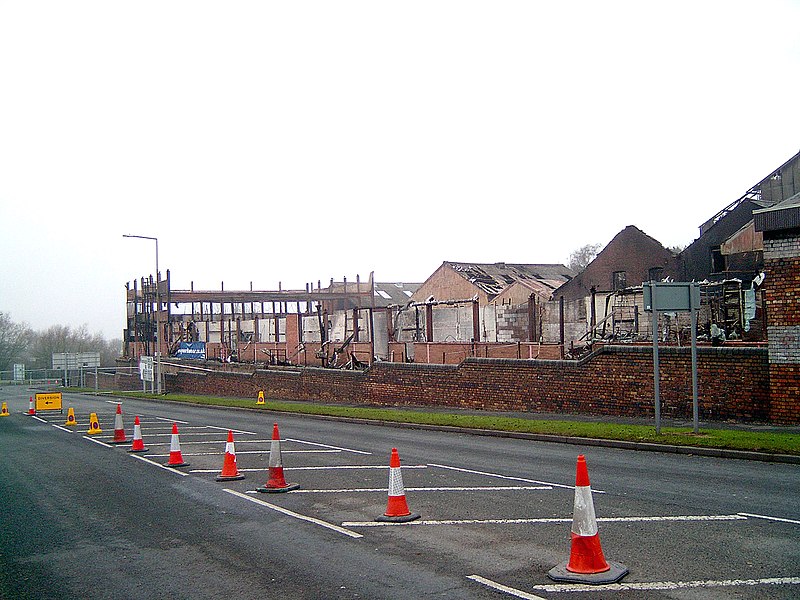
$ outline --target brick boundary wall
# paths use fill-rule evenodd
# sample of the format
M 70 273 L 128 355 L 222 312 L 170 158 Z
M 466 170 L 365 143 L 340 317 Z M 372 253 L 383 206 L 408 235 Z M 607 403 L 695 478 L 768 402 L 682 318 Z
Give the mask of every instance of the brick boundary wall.
M 165 375 L 169 392 L 255 398 L 260 389 L 269 398 L 369 406 L 449 407 L 494 411 L 516 411 L 653 418 L 653 348 L 637 346 L 607 346 L 578 361 L 531 360 L 470 358 L 458 366 L 421 364 L 377 363 L 365 371 L 348 371 L 317 368 L 273 368 L 252 373 L 179 373 Z M 698 378 L 701 420 L 786 424 L 796 423 L 791 414 L 772 410 L 770 404 L 768 351 L 764 348 L 700 347 L 698 351 Z M 692 419 L 691 353 L 689 348 L 660 348 L 662 414 L 665 418 Z

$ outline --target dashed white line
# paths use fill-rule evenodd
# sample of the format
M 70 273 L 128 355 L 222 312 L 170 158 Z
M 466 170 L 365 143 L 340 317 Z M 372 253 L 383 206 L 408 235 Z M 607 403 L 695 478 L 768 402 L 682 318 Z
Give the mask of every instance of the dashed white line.
M 69 433 L 73 433 L 73 430 L 70 429 L 56 424 L 51 424 L 53 427 Z
M 32 417 L 33 418 L 43 423 L 49 424 L 49 421 L 46 420 L 35 415 L 31 415 Z
M 229 493 L 236 496 L 291 517 L 321 526 L 326 528 L 348 536 L 352 538 L 360 538 L 364 536 L 358 533 L 325 521 L 297 513 L 262 500 L 234 490 L 223 488 L 225 492 Z
M 746 513 L 737 513 L 740 515 L 747 517 L 767 520 L 787 523 L 794 524 L 800 524 L 800 520 L 796 520 L 762 515 Z

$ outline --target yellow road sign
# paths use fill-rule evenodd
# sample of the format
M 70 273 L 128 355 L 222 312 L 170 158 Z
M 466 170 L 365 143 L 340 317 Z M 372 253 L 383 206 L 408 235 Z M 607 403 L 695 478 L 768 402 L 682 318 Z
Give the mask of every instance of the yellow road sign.
M 53 393 L 35 393 L 35 408 L 38 413 L 38 411 L 55 410 L 62 411 L 62 392 L 57 392 Z

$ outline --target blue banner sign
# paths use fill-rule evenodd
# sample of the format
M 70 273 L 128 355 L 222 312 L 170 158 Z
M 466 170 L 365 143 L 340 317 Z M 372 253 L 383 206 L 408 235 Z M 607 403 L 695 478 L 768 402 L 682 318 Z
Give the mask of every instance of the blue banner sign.
M 206 360 L 206 349 L 205 342 L 180 342 L 179 347 L 175 355 L 178 358 L 184 358 Z

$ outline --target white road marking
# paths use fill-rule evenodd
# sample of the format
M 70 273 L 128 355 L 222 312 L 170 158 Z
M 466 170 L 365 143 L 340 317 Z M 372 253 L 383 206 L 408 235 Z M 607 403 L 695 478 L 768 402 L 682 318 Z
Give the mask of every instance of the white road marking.
M 162 421 L 179 423 L 184 424 L 188 424 L 188 422 L 174 419 L 165 418 L 156 416 L 154 418 Z
M 357 527 L 374 527 L 404 525 L 455 525 L 490 524 L 495 525 L 572 523 L 573 517 L 566 518 L 490 519 L 440 520 L 421 520 L 404 523 L 382 522 L 371 521 L 365 522 L 345 522 L 342 526 Z M 596 518 L 597 522 L 617 523 L 634 522 L 665 522 L 720 521 L 747 520 L 747 518 L 739 515 L 685 515 L 683 516 L 652 516 Z
M 672 590 L 696 588 L 753 586 L 768 585 L 800 585 L 800 577 L 782 577 L 780 578 L 743 579 L 715 580 L 677 581 L 643 582 L 618 583 L 599 586 L 576 584 L 554 584 L 531 586 L 531 590 L 549 592 L 585 592 L 608 591 L 641 591 Z
M 527 593 L 498 583 L 477 575 L 472 575 L 467 577 L 469 579 L 498 591 L 500 591 L 524 600 L 546 600 L 540 596 Z
M 800 524 L 800 520 L 796 520 L 776 517 L 755 514 L 745 513 L 737 513 L 740 515 L 747 517 L 767 520 L 787 523 L 796 524 Z
M 481 487 L 404 487 L 404 491 L 421 492 L 464 491 L 517 491 L 540 490 L 548 490 L 553 488 L 546 486 L 485 486 Z M 388 488 L 353 488 L 349 489 L 304 489 L 296 490 L 290 493 L 348 493 L 371 492 L 387 492 Z
M 290 467 L 284 467 L 283 471 L 316 470 L 361 469 L 375 469 L 386 470 L 389 468 L 384 465 L 342 465 L 340 466 L 312 466 Z M 253 472 L 268 471 L 267 467 L 261 468 L 244 468 L 238 470 L 241 472 Z M 220 469 L 198 469 L 189 471 L 193 473 L 216 473 Z M 403 469 L 425 469 L 428 465 L 413 465 L 411 466 L 404 466 Z
M 241 430 L 227 428 L 212 426 L 205 426 L 208 428 L 226 431 L 226 432 L 230 430 L 234 433 L 242 434 L 257 435 L 255 432 L 252 432 Z
M 299 443 L 328 448 L 359 454 L 366 455 L 370 455 L 373 453 L 353 449 L 335 446 L 307 441 L 293 438 L 286 438 L 282 441 L 291 441 Z
M 183 442 L 181 443 L 187 445 L 210 444 L 225 444 L 226 440 L 207 440 L 203 441 L 189 441 Z M 273 440 L 235 440 L 236 445 L 247 443 L 269 443 Z M 154 446 L 169 446 L 171 442 L 166 442 L 160 443 L 148 444 Z
M 69 433 L 73 433 L 73 430 L 70 429 L 56 424 L 50 424 L 54 427 L 61 430 Z
M 519 477 L 509 476 L 493 473 L 455 467 L 441 464 L 429 463 L 429 466 L 439 468 L 457 471 L 467 473 L 493 477 L 497 478 L 513 480 L 528 483 L 538 484 L 567 489 L 574 489 L 574 486 L 542 481 L 528 479 Z M 593 493 L 605 493 L 602 491 L 593 489 Z
M 288 451 L 282 450 L 281 454 L 320 453 L 341 453 L 337 450 L 302 450 Z M 216 452 L 181 453 L 185 456 L 206 456 L 225 455 L 224 451 L 220 451 Z M 237 455 L 244 454 L 269 454 L 271 450 L 246 450 L 236 452 Z M 167 454 L 150 454 L 149 456 L 161 457 L 170 456 Z M 226 444 L 223 440 L 220 444 Z
M 163 465 L 144 457 L 137 454 L 130 454 L 131 457 L 145 462 L 152 465 L 163 469 L 177 474 L 181 476 L 187 476 L 188 474 L 181 471 L 176 468 L 170 467 Z
M 33 418 L 43 423 L 50 424 L 49 421 L 46 420 L 35 415 L 31 415 L 32 417 Z
M 183 432 L 179 432 L 179 437 L 183 438 L 189 436 L 219 436 L 219 433 L 193 433 L 191 432 L 187 434 Z M 97 438 L 104 439 L 113 439 L 114 435 L 101 435 Z M 162 433 L 160 434 L 153 434 L 155 435 L 168 436 L 172 434 L 167 433 Z M 210 443 L 218 443 L 225 444 L 225 438 L 220 442 L 213 441 Z M 198 442 L 186 441 L 187 444 L 192 443 L 200 443 Z M 147 431 L 147 433 L 152 433 L 152 431 Z M 145 432 L 143 429 L 143 436 Z M 130 426 L 128 429 L 131 430 Z
M 113 448 L 114 446 L 105 443 L 100 440 L 94 438 L 86 435 L 84 435 L 83 438 L 103 446 L 109 448 Z
M 311 523 L 324 527 L 353 538 L 361 538 L 363 535 L 325 521 L 297 513 L 254 497 L 249 496 L 231 489 L 223 488 L 224 491 L 231 494 L 257 504 L 276 511 L 288 516 Z

